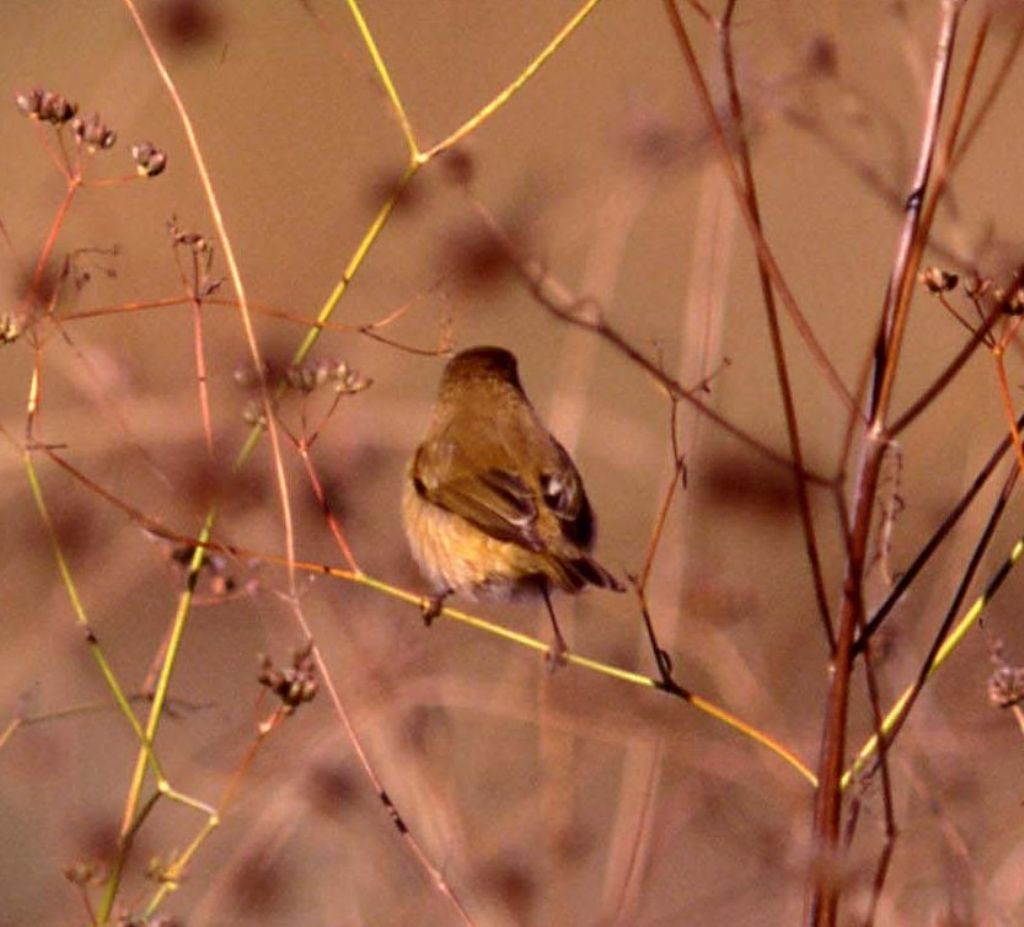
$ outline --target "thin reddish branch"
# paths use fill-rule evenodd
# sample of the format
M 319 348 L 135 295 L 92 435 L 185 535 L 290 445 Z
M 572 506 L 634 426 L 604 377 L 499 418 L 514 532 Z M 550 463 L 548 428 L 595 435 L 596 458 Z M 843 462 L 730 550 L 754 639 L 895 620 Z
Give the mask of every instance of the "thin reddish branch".
M 193 314 L 193 335 L 197 385 L 200 410 L 207 453 L 209 457 L 213 459 L 213 443 L 212 420 L 209 397 L 208 377 L 204 345 L 204 338 L 201 300 L 194 298 L 192 302 Z
M 835 927 L 841 888 L 836 872 L 840 849 L 841 779 L 844 766 L 855 634 L 864 623 L 862 583 L 882 460 L 888 439 L 885 428 L 909 310 L 910 298 L 927 231 L 922 234 L 922 208 L 937 146 L 939 125 L 945 100 L 957 28 L 963 0 L 944 0 L 930 91 L 923 127 L 917 164 L 882 313 L 874 359 L 873 388 L 869 403 L 870 420 L 854 479 L 853 511 L 836 652 L 827 704 L 820 756 L 812 838 L 818 863 L 808 880 L 805 919 L 807 927 Z
M 663 0 L 665 11 L 697 93 L 697 98 L 719 154 L 721 166 L 731 187 L 759 259 L 770 277 L 780 299 L 800 337 L 822 372 L 829 386 L 847 408 L 854 408 L 854 398 L 834 367 L 812 330 L 787 283 L 773 252 L 760 230 L 757 220 L 751 211 L 743 181 L 733 162 L 731 145 L 713 102 L 687 31 L 674 0 Z
M 638 593 L 642 596 L 646 589 L 653 566 L 655 557 L 663 535 L 668 516 L 677 491 L 680 485 L 685 485 L 686 475 L 685 459 L 679 447 L 677 428 L 677 420 L 678 400 L 673 398 L 671 403 L 670 426 L 670 433 L 673 458 L 673 472 L 659 508 L 637 583 Z
M 951 160 L 952 165 L 956 166 L 966 154 L 975 140 L 982 125 L 989 114 L 1005 85 L 1010 72 L 1017 60 L 1024 40 L 1024 15 L 1019 12 L 1017 26 L 1002 58 L 990 85 L 983 97 Z M 987 29 L 991 19 L 990 10 L 983 21 L 983 28 Z
M 81 175 L 70 175 L 68 179 L 68 186 L 63 199 L 58 209 L 36 263 L 28 291 L 22 304 L 21 315 L 27 319 L 31 313 L 33 299 L 38 295 L 45 269 L 50 260 L 60 231 L 77 191 L 82 185 Z
M 835 649 L 836 641 L 812 512 L 807 481 L 804 475 L 804 459 L 797 415 L 770 269 L 759 249 L 757 254 L 758 274 L 769 331 L 778 384 L 784 412 L 790 451 L 794 464 L 793 477 L 805 548 L 823 631 L 831 654 Z M 737 151 L 736 159 L 742 174 L 747 208 L 759 235 L 763 236 L 763 228 L 748 142 L 744 124 L 744 113 L 735 70 L 731 39 L 731 23 L 736 0 L 729 0 L 718 28 L 719 41 L 728 90 L 729 105 L 734 127 L 733 135 Z
M 310 443 L 303 440 L 296 443 L 296 449 L 302 460 L 316 500 L 327 520 L 330 531 L 350 568 L 356 574 L 364 573 L 357 561 L 341 525 L 331 509 L 322 484 L 310 456 Z
M 915 421 L 918 416 L 928 408 L 931 404 L 952 381 L 981 344 L 985 344 L 989 333 L 1004 311 L 1004 307 L 1000 304 L 993 309 L 979 328 L 974 331 L 970 340 L 966 342 L 957 354 L 940 374 L 902 414 L 888 427 L 888 433 L 893 439 Z M 1021 279 L 1019 270 L 1016 279 Z
M 1018 317 L 1013 319 L 1012 323 L 993 351 L 1000 396 L 1007 418 L 1010 432 L 1012 445 L 1019 470 L 1024 476 L 1024 449 L 1021 442 L 1021 433 L 1016 423 L 1016 416 L 1013 406 L 1013 400 L 1006 372 L 1004 356 L 1006 346 L 1015 335 L 1023 319 Z
M 960 14 L 965 0 L 942 0 L 943 11 L 936 51 L 936 59 L 920 145 L 918 161 L 906 203 L 904 221 L 898 243 L 896 256 L 883 310 L 882 323 L 875 354 L 875 389 L 870 400 L 869 415 L 874 430 L 884 424 L 890 403 L 917 270 L 938 199 L 933 196 L 927 211 L 923 209 L 938 145 L 938 132 L 945 101 L 956 33 Z M 944 178 L 939 178 L 937 192 L 942 193 Z
M 596 300 L 577 297 L 544 268 L 541 262 L 528 256 L 511 240 L 491 213 L 478 201 L 472 200 L 474 208 L 496 239 L 504 254 L 521 277 L 538 303 L 558 319 L 593 332 L 647 374 L 672 398 L 690 404 L 709 420 L 774 465 L 792 470 L 796 467 L 792 460 L 725 418 L 697 396 L 704 384 L 689 389 L 667 373 L 657 360 L 650 358 L 638 348 L 616 327 L 607 321 Z M 809 483 L 830 488 L 833 480 L 805 467 L 800 471 Z M 596 309 L 593 315 L 582 313 L 588 304 Z

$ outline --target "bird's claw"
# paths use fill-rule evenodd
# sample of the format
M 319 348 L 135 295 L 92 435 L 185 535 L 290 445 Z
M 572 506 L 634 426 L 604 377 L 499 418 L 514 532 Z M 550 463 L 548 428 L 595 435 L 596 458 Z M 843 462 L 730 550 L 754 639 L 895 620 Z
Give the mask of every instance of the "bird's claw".
M 545 660 L 547 667 L 549 673 L 553 673 L 559 667 L 568 665 L 567 655 L 568 649 L 563 638 L 559 635 L 555 641 L 547 650 L 545 656 Z
M 421 603 L 421 612 L 422 618 L 426 627 L 430 627 L 434 620 L 440 615 L 446 595 L 443 594 L 424 598 Z

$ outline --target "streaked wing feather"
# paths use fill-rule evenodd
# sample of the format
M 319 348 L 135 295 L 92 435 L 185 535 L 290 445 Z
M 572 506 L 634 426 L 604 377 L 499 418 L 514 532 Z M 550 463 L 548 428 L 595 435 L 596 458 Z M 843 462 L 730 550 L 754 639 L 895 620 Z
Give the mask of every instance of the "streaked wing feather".
M 582 548 L 588 548 L 593 539 L 594 527 L 593 514 L 579 475 L 569 455 L 560 444 L 552 439 L 554 463 L 542 472 L 539 477 L 544 503 L 558 520 L 563 536 Z
M 423 445 L 417 454 L 413 466 L 413 476 L 417 491 L 428 501 L 467 520 L 489 536 L 537 551 L 543 550 L 544 546 L 536 532 L 537 502 L 528 485 L 516 475 L 506 470 L 494 468 L 477 472 L 470 466 L 463 466 L 458 448 Z

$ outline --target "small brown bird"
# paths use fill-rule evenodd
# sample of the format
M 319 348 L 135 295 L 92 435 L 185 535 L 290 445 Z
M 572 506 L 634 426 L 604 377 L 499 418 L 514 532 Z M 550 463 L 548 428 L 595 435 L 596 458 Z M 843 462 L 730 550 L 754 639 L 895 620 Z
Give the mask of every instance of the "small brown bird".
M 482 346 L 464 350 L 451 359 L 443 372 L 431 426 L 411 461 L 403 498 L 405 531 L 415 559 L 434 587 L 435 596 L 425 614 L 428 623 L 438 612 L 446 595 L 463 592 L 472 598 L 507 600 L 540 595 L 547 605 L 554 630 L 556 659 L 566 648 L 549 598 L 552 588 L 575 594 L 588 584 L 622 592 L 622 584 L 587 554 L 594 540 L 594 517 L 580 476 L 568 453 L 547 431 L 526 396 L 519 381 L 515 356 L 502 348 Z

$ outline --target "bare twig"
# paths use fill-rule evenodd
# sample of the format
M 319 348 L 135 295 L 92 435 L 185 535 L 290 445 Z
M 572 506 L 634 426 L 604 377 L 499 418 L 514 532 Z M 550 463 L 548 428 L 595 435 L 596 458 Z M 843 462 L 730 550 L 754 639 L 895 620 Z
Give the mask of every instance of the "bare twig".
M 697 396 L 703 386 L 688 388 L 667 373 L 657 361 L 649 357 L 632 343 L 622 332 L 608 321 L 593 300 L 577 297 L 546 270 L 539 261 L 522 252 L 505 232 L 489 210 L 480 201 L 473 201 L 475 210 L 498 241 L 508 259 L 527 285 L 537 302 L 559 319 L 572 325 L 586 328 L 599 336 L 646 373 L 671 397 L 691 405 L 712 422 L 775 465 L 791 470 L 796 466 L 793 461 L 731 422 Z M 831 486 L 833 481 L 806 467 L 801 472 L 809 483 L 821 486 Z M 593 306 L 594 312 L 584 314 L 583 308 Z
M 664 8 L 695 88 L 702 111 L 720 155 L 721 166 L 732 188 L 760 261 L 771 280 L 779 297 L 798 333 L 823 374 L 829 386 L 847 409 L 855 407 L 854 398 L 819 343 L 789 287 L 772 250 L 761 232 L 757 219 L 751 210 L 744 184 L 733 163 L 730 143 L 701 71 L 689 36 L 674 0 L 663 0 Z
M 782 336 L 770 269 L 761 250 L 757 250 L 758 274 L 769 331 L 778 384 L 784 412 L 790 452 L 794 463 L 793 478 L 808 562 L 821 624 L 830 652 L 834 652 L 836 643 L 806 479 L 800 431 Z M 721 55 L 725 71 L 731 115 L 734 126 L 733 136 L 737 150 L 737 159 L 742 175 L 748 212 L 759 235 L 763 237 L 763 229 L 748 143 L 744 125 L 744 114 L 736 73 L 731 41 L 735 0 L 729 0 L 718 28 Z
M 909 309 L 910 297 L 923 244 L 919 237 L 921 212 L 936 149 L 962 0 L 943 0 L 930 93 L 921 138 L 917 169 L 912 183 L 875 346 L 873 383 L 869 404 L 869 426 L 854 479 L 851 527 L 838 637 L 822 739 L 813 832 L 818 862 L 808 881 L 805 923 L 810 927 L 832 927 L 836 922 L 841 889 L 834 870 L 840 848 L 839 826 L 842 803 L 841 778 L 844 765 L 855 633 L 865 623 L 862 590 L 865 560 L 886 437 L 885 427 Z

